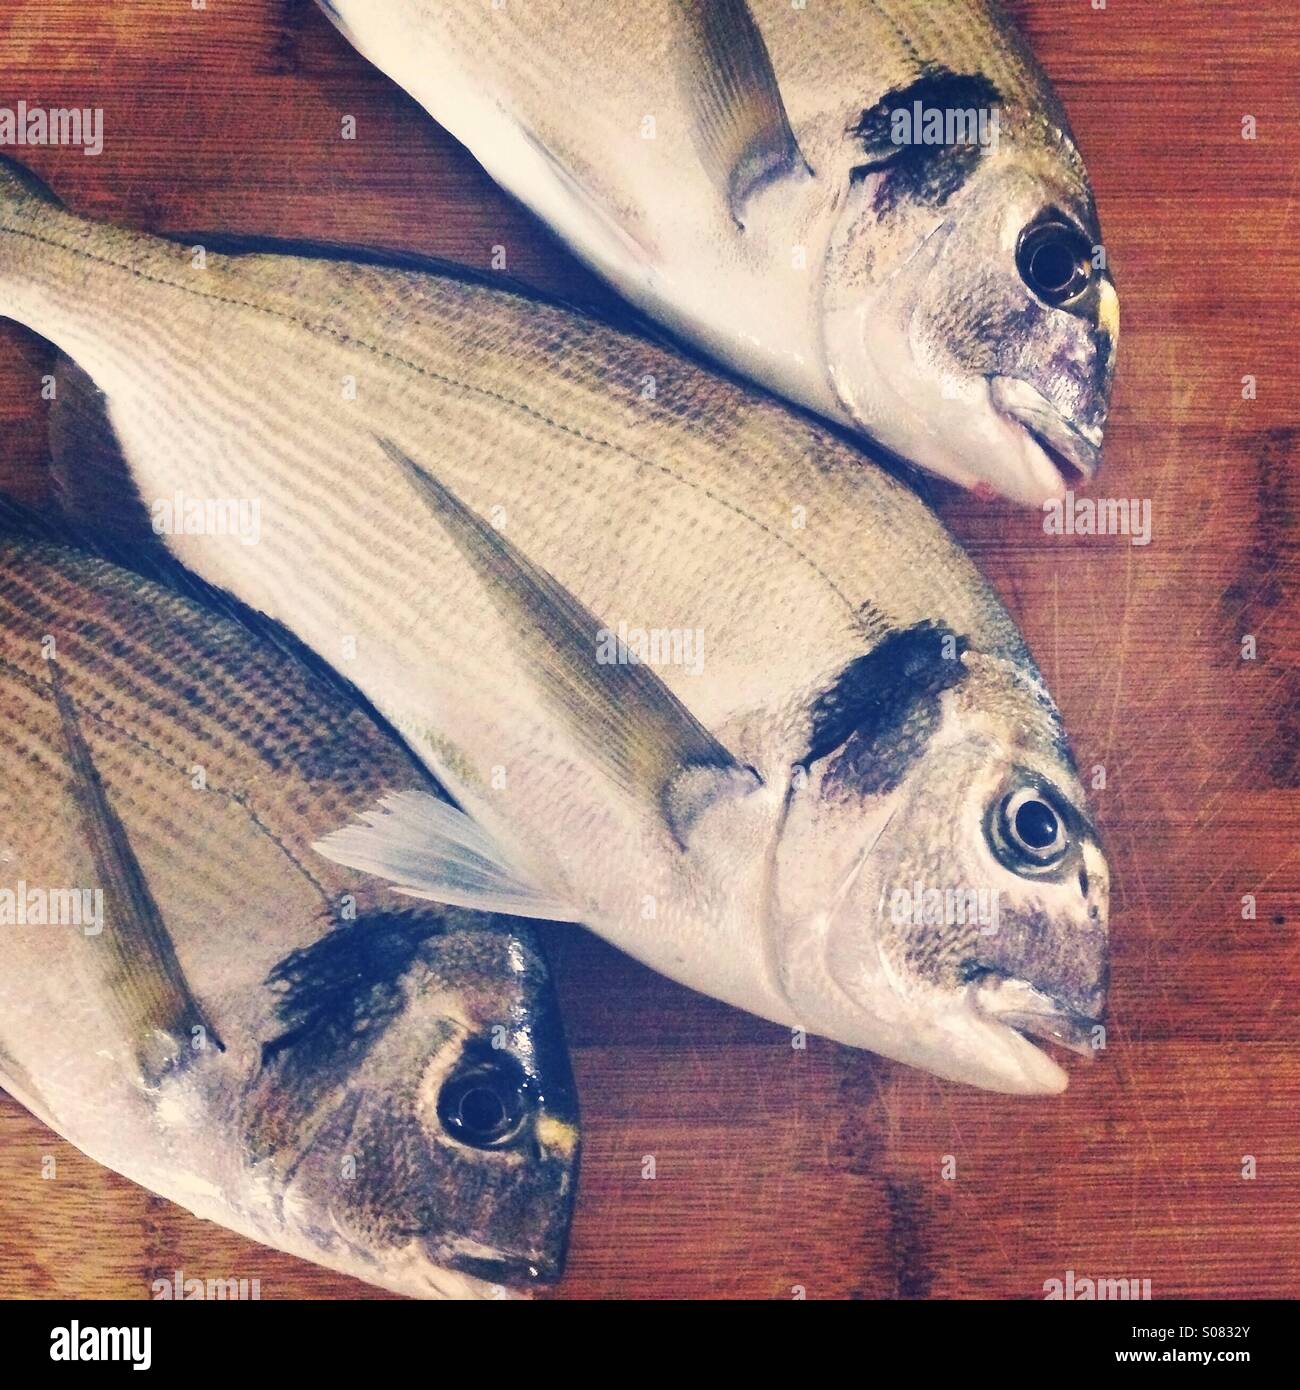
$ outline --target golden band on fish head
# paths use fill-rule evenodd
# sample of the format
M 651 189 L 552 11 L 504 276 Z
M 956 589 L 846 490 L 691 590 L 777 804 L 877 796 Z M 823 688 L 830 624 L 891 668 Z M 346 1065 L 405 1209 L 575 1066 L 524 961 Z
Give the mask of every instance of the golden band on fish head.
M 1118 304 L 1087 174 L 1059 106 L 1031 110 L 1008 102 L 990 78 L 932 70 L 863 111 L 845 133 L 847 169 L 825 264 L 822 300 L 826 365 L 837 395 L 854 423 L 903 457 L 965 485 L 1036 506 L 1092 479 L 1099 466 L 1118 338 Z
M 809 1027 L 925 1067 L 942 1076 L 1003 1091 L 1038 1094 L 1064 1089 L 1066 1073 L 1023 1035 L 1031 1035 L 1088 1055 L 1104 1044 L 1109 873 L 1058 717 L 1031 664 L 973 649 L 963 636 L 928 622 L 886 635 L 871 652 L 847 668 L 813 708 L 809 751 L 797 769 L 776 860 L 773 898 L 784 989 Z M 831 863 L 816 864 L 808 849 L 814 844 L 839 847 Z

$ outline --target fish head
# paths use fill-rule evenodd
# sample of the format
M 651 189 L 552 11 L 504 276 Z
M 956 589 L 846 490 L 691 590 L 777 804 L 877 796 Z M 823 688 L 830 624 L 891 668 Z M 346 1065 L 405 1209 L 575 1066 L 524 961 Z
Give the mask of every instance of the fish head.
M 456 1218 L 424 1236 L 432 1259 L 484 1279 L 513 1283 L 554 1282 L 563 1272 L 580 1152 L 576 1093 L 551 980 L 535 939 L 523 925 L 470 913 L 448 912 L 449 928 L 425 944 L 427 974 L 417 983 L 427 1007 L 447 1011 L 428 1036 L 445 1041 L 431 1051 L 411 1104 L 431 1157 L 438 1165 Z M 445 1036 L 442 1020 L 448 1017 L 461 1025 Z
M 248 1140 L 256 1159 L 273 1161 L 285 1184 L 282 1205 L 311 1240 L 346 1243 L 368 1270 L 388 1271 L 379 1280 L 415 1293 L 549 1283 L 562 1274 L 579 1162 L 579 1128 L 574 1086 L 547 967 L 526 923 L 448 909 L 361 919 L 299 953 L 279 976 L 289 987 L 288 1030 L 265 1049 Z
M 865 115 L 850 134 L 869 155 L 841 180 L 842 196 L 824 270 L 820 316 L 827 376 L 844 417 L 894 453 L 966 487 L 1036 507 L 1093 478 L 1099 466 L 1118 339 L 1118 298 L 1106 264 L 1096 209 L 1083 165 L 1062 122 L 998 105 L 996 88 L 980 79 L 957 79 L 921 109 L 970 113 L 975 139 L 949 143 L 893 144 L 891 117 L 908 97 L 907 92 Z M 978 137 L 980 118 L 992 122 L 987 142 Z
M 1101 1043 L 1107 981 L 1108 867 L 1057 718 L 1028 667 L 964 650 L 947 673 L 937 671 L 922 643 L 913 642 L 897 684 L 878 689 L 879 708 L 835 725 L 795 780 L 776 860 L 775 902 L 782 983 L 793 1010 L 808 1028 L 955 1080 L 1009 1093 L 1051 1093 L 1065 1088 L 1067 1075 L 1029 1036 L 1089 1054 Z

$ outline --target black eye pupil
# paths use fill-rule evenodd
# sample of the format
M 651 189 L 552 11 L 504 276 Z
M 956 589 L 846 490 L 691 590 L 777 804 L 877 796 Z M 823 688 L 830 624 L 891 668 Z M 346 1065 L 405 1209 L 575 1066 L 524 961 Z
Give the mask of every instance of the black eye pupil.
M 506 1116 L 506 1110 L 500 1097 L 485 1087 L 477 1087 L 463 1095 L 459 1102 L 458 1112 L 461 1123 L 465 1128 L 476 1133 L 490 1133 L 498 1130 Z
M 1069 286 L 1079 267 L 1070 245 L 1058 240 L 1044 243 L 1034 251 L 1030 264 L 1031 274 L 1037 286 L 1052 295 L 1058 294 Z
M 1039 850 L 1046 849 L 1055 843 L 1059 832 L 1057 817 L 1051 808 L 1040 800 L 1030 800 L 1019 806 L 1015 816 L 1016 833 L 1023 843 L 1032 849 Z
M 1072 815 L 1068 801 L 1057 799 L 1027 776 L 1022 781 L 989 802 L 984 818 L 984 832 L 987 845 L 1002 865 L 1016 874 L 1031 877 L 1056 873 L 1070 852 L 1072 835 Z
M 476 1061 L 462 1068 L 444 1083 L 438 1098 L 438 1116 L 446 1131 L 461 1142 L 477 1147 L 490 1147 L 508 1140 L 514 1136 L 529 1108 L 524 1075 L 512 1058 L 504 1057 L 494 1062 Z
M 1054 218 L 1029 227 L 1022 233 L 1017 254 L 1020 273 L 1032 291 L 1051 306 L 1060 306 L 1079 295 L 1089 283 L 1092 268 L 1090 248 L 1085 237 L 1071 224 Z

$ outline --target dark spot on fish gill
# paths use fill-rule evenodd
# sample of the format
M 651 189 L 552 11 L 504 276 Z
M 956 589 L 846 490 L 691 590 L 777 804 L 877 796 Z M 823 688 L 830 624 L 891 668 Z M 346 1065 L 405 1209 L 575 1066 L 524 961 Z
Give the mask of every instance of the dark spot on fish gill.
M 275 1012 L 285 1031 L 263 1044 L 259 1071 L 249 1087 L 244 1122 L 246 1146 L 253 1162 L 281 1154 L 292 1172 L 321 1126 L 335 1123 L 322 1108 L 339 1089 L 353 1083 L 357 1067 L 400 1014 L 404 1003 L 403 981 L 423 942 L 443 930 L 442 919 L 428 912 L 370 914 L 332 930 L 311 945 L 286 955 L 269 973 L 265 985 L 279 995 Z
M 893 138 L 894 115 L 901 110 L 911 115 L 919 102 L 923 111 L 989 111 L 1001 101 L 998 88 L 981 74 L 958 74 L 938 65 L 927 65 L 912 83 L 886 93 L 875 105 L 865 110 L 845 134 L 861 147 L 868 159 L 850 170 L 850 183 L 857 183 L 874 173 L 886 174 L 875 198 L 874 211 L 883 218 L 904 201 L 932 207 L 942 207 L 961 186 L 986 151 L 978 142 L 928 144 L 920 140 L 898 145 Z
M 952 630 L 926 622 L 904 630 L 894 630 L 870 652 L 847 665 L 829 690 L 816 699 L 812 709 L 809 748 L 802 762 L 806 767 L 834 753 L 839 755 L 827 773 L 828 780 L 851 785 L 868 794 L 886 791 L 898 785 L 915 759 L 920 756 L 938 722 L 940 695 L 963 680 L 967 673 L 962 657 L 970 643 Z
M 270 1067 L 289 1049 L 295 1053 L 295 1068 L 327 1067 L 343 1053 L 350 1067 L 356 1063 L 358 1049 L 367 1050 L 399 1011 L 402 1003 L 401 981 L 413 963 L 420 944 L 443 929 L 440 920 L 426 912 L 406 915 L 396 913 L 365 916 L 332 930 L 310 946 L 289 954 L 274 967 L 265 983 L 280 995 L 275 1012 L 287 1030 L 262 1046 L 262 1067 Z

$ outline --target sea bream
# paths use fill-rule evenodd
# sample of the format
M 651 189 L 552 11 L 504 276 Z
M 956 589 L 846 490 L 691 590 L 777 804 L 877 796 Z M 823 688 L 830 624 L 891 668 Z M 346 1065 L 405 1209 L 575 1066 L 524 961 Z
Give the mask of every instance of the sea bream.
M 553 227 L 580 257 L 647 313 L 741 373 L 959 484 L 1036 506 L 1093 476 L 1098 466 L 1118 337 L 1118 307 L 1089 180 L 1063 107 L 1011 20 L 988 0 L 645 0 L 613 8 L 575 0 L 319 0 L 348 39 L 467 147 L 497 181 Z
M 145 513 L 182 563 L 283 624 L 356 683 L 449 790 L 458 808 L 400 789 L 323 843 L 324 852 L 448 904 L 582 923 L 665 975 L 744 1009 L 967 1082 L 1008 1091 L 1059 1091 L 1066 1073 L 1022 1034 L 1040 1032 L 1086 1047 L 1104 1000 L 1108 873 L 1055 708 L 1011 618 L 937 520 L 912 492 L 816 422 L 660 346 L 516 293 L 415 269 L 277 254 L 225 255 L 77 219 L 10 167 L 0 182 L 0 311 L 52 340 L 97 383 Z M 224 531 L 232 504 L 258 504 L 256 544 Z M 59 462 L 70 507 L 78 501 L 76 456 Z
M 139 1184 L 246 1236 L 399 1293 L 424 1297 L 486 1297 L 559 1276 L 579 1163 L 573 1083 L 546 966 L 526 923 L 403 901 L 313 852 L 312 841 L 383 792 L 437 794 L 427 774 L 343 683 L 250 626 L 98 558 L 34 539 L 3 536 L 0 550 L 0 1084 L 73 1145 Z

